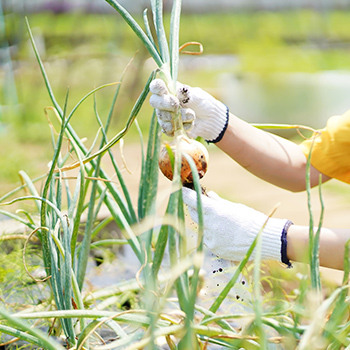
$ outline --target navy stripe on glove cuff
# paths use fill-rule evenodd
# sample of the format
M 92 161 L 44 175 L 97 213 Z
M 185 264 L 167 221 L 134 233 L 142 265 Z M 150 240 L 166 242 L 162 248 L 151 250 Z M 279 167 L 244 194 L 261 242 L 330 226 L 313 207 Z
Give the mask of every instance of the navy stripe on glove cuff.
M 293 221 L 292 223 L 289 219 L 284 226 L 282 231 L 281 238 L 281 259 L 282 263 L 286 264 L 288 268 L 291 268 L 292 267 L 292 263 L 290 261 L 287 255 L 287 233 L 290 226 L 293 225 Z
M 226 121 L 224 126 L 222 130 L 216 139 L 208 141 L 207 139 L 206 142 L 209 143 L 216 143 L 220 141 L 223 137 L 224 133 L 225 133 L 228 126 L 229 118 L 229 109 L 226 105 Z

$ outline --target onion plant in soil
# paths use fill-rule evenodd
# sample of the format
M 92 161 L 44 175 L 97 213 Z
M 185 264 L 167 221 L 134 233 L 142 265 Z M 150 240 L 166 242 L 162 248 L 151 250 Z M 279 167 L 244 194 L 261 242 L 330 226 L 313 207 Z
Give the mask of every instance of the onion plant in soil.
M 20 339 L 36 347 L 47 349 L 158 349 L 162 340 L 169 349 L 204 349 L 216 346 L 233 349 L 267 349 L 288 348 L 309 349 L 311 344 L 321 344 L 324 349 L 350 348 L 349 325 L 347 317 L 349 261 L 348 250 L 344 260 L 344 285 L 330 290 L 326 298 L 319 272 L 318 249 L 319 231 L 310 230 L 309 269 L 303 270 L 302 277 L 280 268 L 280 275 L 287 279 L 292 275 L 294 290 L 288 290 L 280 278 L 262 278 L 260 253 L 261 237 L 260 233 L 223 288 L 218 290 L 210 306 L 206 308 L 198 304 L 200 273 L 204 255 L 203 242 L 203 222 L 200 179 L 209 165 L 206 148 L 202 145 L 193 153 L 194 141 L 187 138 L 183 132 L 180 113 L 174 113 L 175 134 L 174 143 L 165 144 L 162 151 L 162 134 L 154 112 L 148 133 L 147 148 L 143 149 L 143 133 L 140 129 L 140 139 L 142 160 L 137 203 L 133 203 L 122 173 L 111 148 L 123 138 L 133 124 L 137 125 L 136 119 L 149 93 L 149 84 L 158 75 L 166 81 L 170 93 L 174 93 L 178 70 L 181 1 L 174 0 L 172 5 L 169 41 L 165 32 L 163 22 L 163 1 L 151 0 L 151 22 L 146 9 L 143 16 L 143 29 L 123 6 L 114 0 L 106 0 L 128 24 L 150 53 L 158 68 L 150 74 L 131 111 L 124 128 L 110 139 L 108 131 L 113 112 L 118 113 L 117 102 L 120 87 L 123 83 L 124 74 L 117 83 L 110 83 L 96 88 L 85 95 L 72 109 L 68 111 L 69 91 L 63 104 L 58 103 L 36 46 L 28 23 L 28 32 L 52 105 L 48 110 L 51 117 L 59 120 L 60 130 L 52 129 L 53 156 L 47 174 L 33 180 L 22 169 L 19 173 L 23 185 L 0 198 L 1 213 L 25 225 L 30 234 L 24 239 L 23 263 L 34 284 L 47 286 L 51 296 L 38 305 L 29 305 L 24 309 L 5 302 L 0 308 L 0 332 L 15 339 Z M 122 239 L 108 239 L 98 244 L 109 245 L 129 244 L 140 267 L 134 278 L 100 290 L 89 291 L 84 283 L 90 251 L 99 231 L 113 219 L 123 235 Z M 251 270 L 252 293 L 251 312 L 230 314 L 218 311 L 244 270 Z M 188 252 L 184 209 L 180 187 L 190 182 L 198 195 L 198 209 L 199 219 L 196 249 Z M 99 128 L 89 147 L 70 124 L 81 104 L 92 99 L 94 103 L 93 114 Z M 165 159 L 172 189 L 168 198 L 165 215 L 159 216 L 157 210 L 159 165 Z M 45 276 L 39 280 L 31 274 L 27 256 L 33 237 L 39 238 Z M 115 89 L 108 116 L 99 116 L 97 97 L 100 89 Z M 108 157 L 118 180 L 118 187 L 103 166 L 102 157 Z M 11 211 L 11 206 L 29 202 L 33 204 L 34 210 Z M 128 311 L 119 307 L 129 294 L 137 301 Z M 98 335 L 103 328 L 108 328 L 114 335 L 107 340 Z M 102 206 L 108 208 L 108 216 L 100 222 L 99 217 Z M 247 264 L 254 249 L 258 249 L 253 264 Z M 164 261 L 168 256 L 171 264 L 165 274 Z M 309 203 L 310 227 L 314 227 L 311 205 Z M 186 144 L 190 145 L 190 153 L 184 149 Z M 309 184 L 309 167 L 305 179 Z M 269 289 L 262 289 L 268 283 Z

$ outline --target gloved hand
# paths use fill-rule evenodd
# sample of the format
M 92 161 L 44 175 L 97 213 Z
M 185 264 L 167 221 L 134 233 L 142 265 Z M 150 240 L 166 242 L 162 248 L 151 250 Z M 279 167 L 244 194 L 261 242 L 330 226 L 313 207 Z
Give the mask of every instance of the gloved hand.
M 171 95 L 168 90 L 163 80 L 159 79 L 154 79 L 150 85 L 150 90 L 153 95 L 150 98 L 150 105 L 155 108 L 159 123 L 163 130 L 163 132 L 169 136 L 173 136 L 174 130 L 171 113 L 176 112 L 180 107 L 184 128 L 190 138 L 202 137 L 208 142 L 214 143 L 220 141 L 228 125 L 229 112 L 227 106 L 200 88 L 194 88 L 177 82 L 177 96 Z
M 222 199 L 214 192 L 210 192 L 206 195 L 202 195 L 203 216 L 204 226 L 204 243 L 210 251 L 220 257 L 228 260 L 241 261 L 244 257 L 246 253 L 267 219 L 266 215 L 242 204 L 235 203 Z M 281 261 L 290 266 L 290 263 L 286 255 L 286 231 L 292 222 L 284 219 L 269 218 L 262 233 L 262 240 L 261 255 L 262 259 L 269 259 Z M 196 191 L 183 187 L 183 201 L 187 206 L 192 219 L 198 224 L 197 199 Z M 255 249 L 250 258 L 253 259 L 255 255 Z

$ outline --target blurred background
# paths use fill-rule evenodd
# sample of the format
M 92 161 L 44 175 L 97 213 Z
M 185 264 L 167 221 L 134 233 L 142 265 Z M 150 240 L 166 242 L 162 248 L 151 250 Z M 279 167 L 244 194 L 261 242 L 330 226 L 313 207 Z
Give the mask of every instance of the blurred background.
M 330 115 L 346 112 L 350 105 L 350 0 L 187 0 L 183 0 L 180 36 L 180 44 L 190 41 L 200 42 L 205 49 L 201 56 L 181 56 L 179 80 L 194 86 L 200 86 L 227 104 L 232 112 L 248 122 L 301 124 L 321 128 Z M 18 183 L 18 170 L 25 169 L 33 177 L 42 174 L 52 156 L 50 125 L 54 119 L 53 113 L 44 111 L 51 103 L 29 41 L 25 21 L 27 17 L 58 102 L 62 105 L 69 88 L 68 108 L 72 108 L 85 94 L 102 84 L 118 81 L 131 59 L 121 90 L 111 128 L 111 135 L 122 129 L 135 100 L 140 93 L 154 65 L 138 39 L 120 16 L 103 0 L 1 0 L 0 17 L 0 194 L 6 192 L 9 184 Z M 81 135 L 93 140 L 98 128 L 94 114 L 93 99 L 88 99 L 81 107 L 71 122 Z M 101 119 L 105 118 L 115 90 L 107 87 L 96 94 L 96 101 Z M 146 0 L 118 1 L 131 12 L 142 26 L 142 11 L 150 5 Z M 146 103 L 138 119 L 141 129 L 146 133 L 152 111 Z M 168 27 L 172 1 L 165 0 L 165 26 Z M 128 139 L 137 141 L 136 129 L 130 132 Z M 281 134 L 287 137 L 296 137 L 293 131 Z

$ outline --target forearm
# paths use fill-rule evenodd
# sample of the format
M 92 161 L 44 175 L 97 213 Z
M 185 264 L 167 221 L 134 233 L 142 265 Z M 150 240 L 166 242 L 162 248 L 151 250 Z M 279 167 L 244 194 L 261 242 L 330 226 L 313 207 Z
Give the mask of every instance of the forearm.
M 230 115 L 230 122 L 222 140 L 216 144 L 216 145 L 247 170 L 262 179 L 282 188 L 295 192 L 305 190 L 305 179 L 307 159 L 298 145 L 291 141 L 265 131 L 256 128 L 231 114 Z M 319 182 L 319 173 L 315 168 L 311 167 L 311 177 L 310 175 L 311 186 L 316 186 Z M 323 182 L 328 180 L 329 178 L 323 175 Z
M 345 246 L 350 237 L 350 230 L 340 229 L 332 229 L 322 228 L 320 234 L 319 257 L 320 264 L 321 266 L 340 270 L 343 269 Z M 290 260 L 297 262 L 308 263 L 309 235 L 309 227 L 293 225 L 289 229 L 287 235 L 287 255 Z M 317 229 L 314 230 L 316 233 Z

